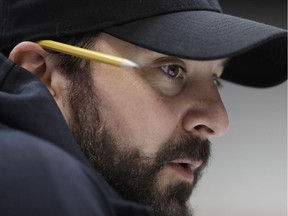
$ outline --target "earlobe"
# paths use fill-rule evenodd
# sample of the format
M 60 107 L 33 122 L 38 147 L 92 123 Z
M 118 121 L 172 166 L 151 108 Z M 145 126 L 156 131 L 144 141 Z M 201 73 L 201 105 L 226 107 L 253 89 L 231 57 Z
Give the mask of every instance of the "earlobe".
M 40 79 L 43 83 L 44 82 L 47 87 L 52 95 L 54 95 L 54 92 L 52 87 L 51 86 L 51 77 L 53 72 L 53 68 L 51 68 L 51 58 L 49 58 L 49 53 L 46 52 L 41 46 L 36 43 L 30 42 L 23 42 L 14 47 L 9 56 L 9 59 L 14 62 L 18 65 L 24 68 Z

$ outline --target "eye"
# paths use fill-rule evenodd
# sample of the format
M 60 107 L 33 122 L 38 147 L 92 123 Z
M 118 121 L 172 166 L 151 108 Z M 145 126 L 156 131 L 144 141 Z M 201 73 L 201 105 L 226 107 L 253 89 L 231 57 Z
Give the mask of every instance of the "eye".
M 161 58 L 155 59 L 152 63 L 147 66 L 141 68 L 142 76 L 148 81 L 151 86 L 161 94 L 165 96 L 172 97 L 178 95 L 182 91 L 186 84 L 187 77 L 186 66 L 184 62 L 176 58 L 168 57 L 163 57 Z
M 174 78 L 184 78 L 184 75 L 185 71 L 183 67 L 179 65 L 175 64 L 164 64 L 166 65 L 162 65 L 160 68 L 166 75 L 173 79 Z

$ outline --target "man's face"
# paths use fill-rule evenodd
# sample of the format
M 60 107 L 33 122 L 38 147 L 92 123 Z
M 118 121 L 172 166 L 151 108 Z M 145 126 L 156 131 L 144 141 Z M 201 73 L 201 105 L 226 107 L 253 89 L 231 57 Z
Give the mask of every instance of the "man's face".
M 165 55 L 140 48 L 103 33 L 99 38 L 96 49 L 105 53 L 127 58 L 141 65 L 141 70 L 123 69 L 100 63 L 92 63 L 91 74 L 92 79 L 87 86 L 74 83 L 70 86 L 68 95 L 69 101 L 69 109 L 62 113 L 69 113 L 68 122 L 79 144 L 90 161 L 105 179 L 126 199 L 136 201 L 151 206 L 157 216 L 187 216 L 192 214 L 186 204 L 198 179 L 202 170 L 207 163 L 210 153 L 209 137 L 222 135 L 228 127 L 228 120 L 226 112 L 219 95 L 215 80 L 222 74 L 224 60 L 202 61 L 191 61 Z

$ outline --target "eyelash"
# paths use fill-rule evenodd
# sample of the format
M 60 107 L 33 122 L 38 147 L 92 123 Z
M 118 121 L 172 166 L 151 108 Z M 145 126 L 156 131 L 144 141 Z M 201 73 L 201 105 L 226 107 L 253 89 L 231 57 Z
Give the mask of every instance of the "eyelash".
M 171 74 L 168 74 L 170 73 L 164 71 L 164 67 L 175 66 L 181 69 L 183 73 L 183 76 L 185 72 L 186 74 L 186 70 L 181 66 L 176 64 L 167 64 L 160 66 L 160 68 L 165 74 L 165 76 L 166 74 L 168 78 L 173 80 L 179 78 L 177 74 L 175 77 L 171 76 Z M 214 80 L 214 83 L 218 88 L 222 88 L 223 86 L 223 85 L 219 78 L 217 76 Z
M 185 77 L 186 70 L 183 66 L 176 63 L 167 63 L 158 67 L 158 69 L 162 71 L 166 76 L 169 80 L 177 82 L 182 82 L 182 81 Z M 168 68 L 170 66 L 178 67 L 181 71 L 180 74 L 182 71 L 181 77 L 178 76 L 178 73 L 176 76 L 172 76 L 167 72 L 165 72 L 165 67 Z M 223 86 L 223 85 L 218 76 L 215 76 L 214 80 L 213 81 L 217 88 L 222 88 Z
M 222 88 L 223 86 L 223 85 L 219 78 L 216 78 L 214 79 L 214 83 L 218 88 Z

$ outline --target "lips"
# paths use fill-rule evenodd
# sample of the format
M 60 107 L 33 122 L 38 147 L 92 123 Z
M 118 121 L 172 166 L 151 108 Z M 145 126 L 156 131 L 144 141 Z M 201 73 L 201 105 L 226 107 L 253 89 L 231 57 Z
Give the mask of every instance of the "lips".
M 192 182 L 194 178 L 194 174 L 197 169 L 202 165 L 203 161 L 201 160 L 197 161 L 185 160 L 179 160 L 168 163 L 168 165 L 171 169 L 175 171 L 180 178 L 190 182 Z

